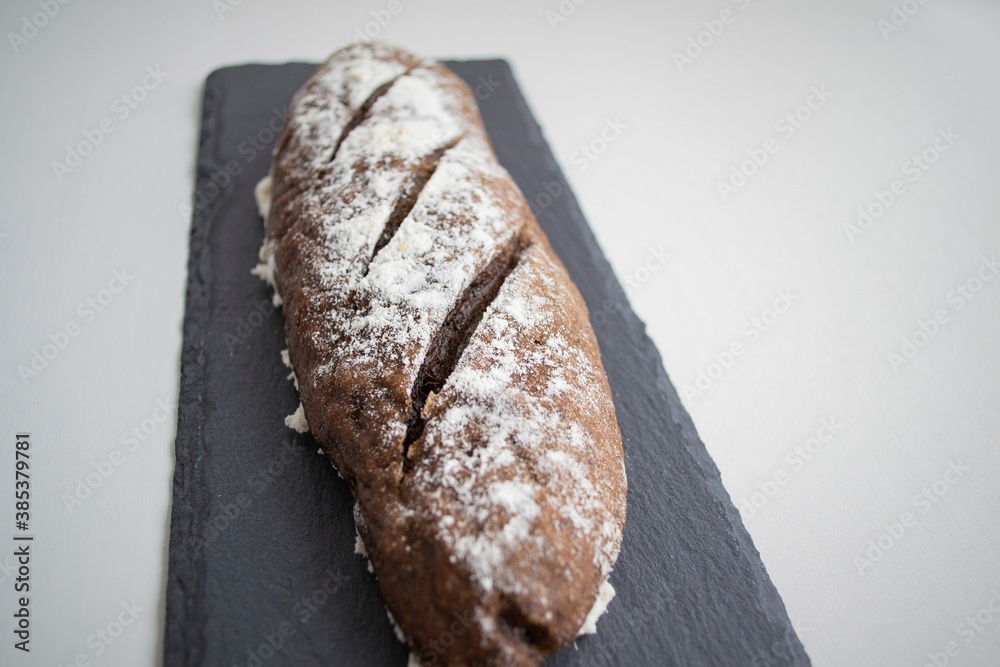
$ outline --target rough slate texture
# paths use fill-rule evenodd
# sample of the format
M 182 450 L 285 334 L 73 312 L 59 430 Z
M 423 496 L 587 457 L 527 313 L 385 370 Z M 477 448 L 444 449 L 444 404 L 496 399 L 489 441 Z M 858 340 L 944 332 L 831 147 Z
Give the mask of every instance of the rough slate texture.
M 167 597 L 165 665 L 295 665 L 405 665 L 407 652 L 394 636 L 366 561 L 355 554 L 352 503 L 346 486 L 317 451 L 311 437 L 287 430 L 282 421 L 299 403 L 278 353 L 284 346 L 280 314 L 269 305 L 269 288 L 251 275 L 263 233 L 251 190 L 269 167 L 271 149 L 290 98 L 316 66 L 291 64 L 279 66 L 250 65 L 216 70 L 206 82 L 192 231 L 182 365 Z M 809 661 L 717 472 L 666 374 L 660 358 L 597 245 L 504 61 L 448 62 L 474 88 L 490 78 L 501 83 L 491 94 L 482 86 L 477 95 L 486 127 L 501 161 L 517 182 L 588 304 L 613 393 L 624 443 L 629 484 L 627 524 L 620 557 L 611 579 L 618 593 L 593 635 L 551 657 L 546 665 L 809 665 Z

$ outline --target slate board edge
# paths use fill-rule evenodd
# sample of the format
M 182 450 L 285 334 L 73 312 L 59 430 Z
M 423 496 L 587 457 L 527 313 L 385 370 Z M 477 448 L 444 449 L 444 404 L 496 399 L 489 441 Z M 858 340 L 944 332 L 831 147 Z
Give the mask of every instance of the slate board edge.
M 203 480 L 203 460 L 207 453 L 202 443 L 204 416 L 202 387 L 206 369 L 203 352 L 204 328 L 210 323 L 211 245 L 208 241 L 215 209 L 218 204 L 217 198 L 201 208 L 192 204 L 192 219 L 189 237 L 189 256 L 181 357 L 181 367 L 171 513 L 169 536 L 165 623 L 163 634 L 163 664 L 168 665 L 199 665 L 205 648 L 203 596 L 204 574 L 201 550 L 195 537 L 203 534 L 206 517 L 199 509 L 208 490 Z M 195 187 L 217 169 L 211 159 L 216 153 L 208 147 L 216 140 L 215 123 L 219 121 L 217 110 L 221 94 L 214 81 L 226 68 L 220 68 L 209 75 L 205 80 L 198 150 L 196 156 Z

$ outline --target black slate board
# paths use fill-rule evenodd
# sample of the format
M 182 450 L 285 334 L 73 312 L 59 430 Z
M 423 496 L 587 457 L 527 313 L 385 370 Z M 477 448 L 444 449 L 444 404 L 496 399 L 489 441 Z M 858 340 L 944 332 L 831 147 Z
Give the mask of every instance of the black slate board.
M 355 555 L 352 503 L 347 489 L 307 435 L 297 435 L 283 426 L 283 417 L 295 409 L 298 400 L 278 356 L 283 343 L 281 315 L 269 305 L 269 289 L 250 274 L 264 232 L 251 194 L 255 183 L 266 173 L 275 136 L 288 102 L 316 65 L 292 64 L 277 66 L 249 65 L 216 70 L 206 82 L 192 226 L 170 541 L 164 658 L 166 666 L 405 665 L 407 650 L 395 639 L 366 561 Z M 588 304 L 611 386 L 624 441 L 629 485 L 627 525 L 621 555 L 611 579 L 618 593 L 599 625 L 599 636 L 583 638 L 550 659 L 550 665 L 809 665 L 809 661 L 790 624 L 783 605 L 710 459 L 662 366 L 661 359 L 604 258 L 504 60 L 447 63 L 476 90 L 484 120 L 501 161 L 519 185 Z

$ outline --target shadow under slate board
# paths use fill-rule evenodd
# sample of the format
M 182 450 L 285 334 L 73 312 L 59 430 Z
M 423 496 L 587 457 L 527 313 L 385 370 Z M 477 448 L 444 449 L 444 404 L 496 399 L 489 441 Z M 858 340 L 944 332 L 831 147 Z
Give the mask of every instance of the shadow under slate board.
M 220 69 L 206 80 L 191 238 L 169 557 L 165 646 L 165 666 L 403 666 L 409 653 L 394 635 L 366 560 L 356 555 L 350 492 L 308 436 L 286 429 L 282 420 L 299 402 L 278 355 L 284 344 L 281 314 L 270 305 L 270 290 L 250 273 L 264 232 L 251 191 L 269 167 L 273 144 L 292 96 L 316 67 L 300 63 L 272 66 L 250 65 Z M 493 91 L 480 87 L 480 109 L 499 158 L 518 184 L 588 304 L 612 390 L 624 443 L 629 487 L 627 524 L 620 557 L 611 579 L 618 593 L 598 625 L 599 635 L 582 638 L 549 659 L 546 665 L 806 665 L 810 663 L 755 549 L 661 363 L 660 356 L 624 297 L 504 60 L 447 63 L 473 87 L 490 80 Z

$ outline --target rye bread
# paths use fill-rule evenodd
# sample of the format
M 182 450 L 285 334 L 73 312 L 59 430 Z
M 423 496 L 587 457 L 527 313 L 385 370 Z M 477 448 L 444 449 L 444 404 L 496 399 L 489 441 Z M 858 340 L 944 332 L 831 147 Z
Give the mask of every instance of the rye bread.
M 290 365 L 301 396 L 301 408 L 287 423 L 310 431 L 355 495 L 359 550 L 369 557 L 390 615 L 422 665 L 533 665 L 589 630 L 613 591 L 606 582 L 619 550 L 625 515 L 626 484 L 621 441 L 610 392 L 584 302 L 509 175 L 496 161 L 470 89 L 444 66 L 380 44 L 356 44 L 335 53 L 300 90 L 292 103 L 268 179 L 257 188 L 267 230 L 257 273 L 271 283 L 283 312 Z

